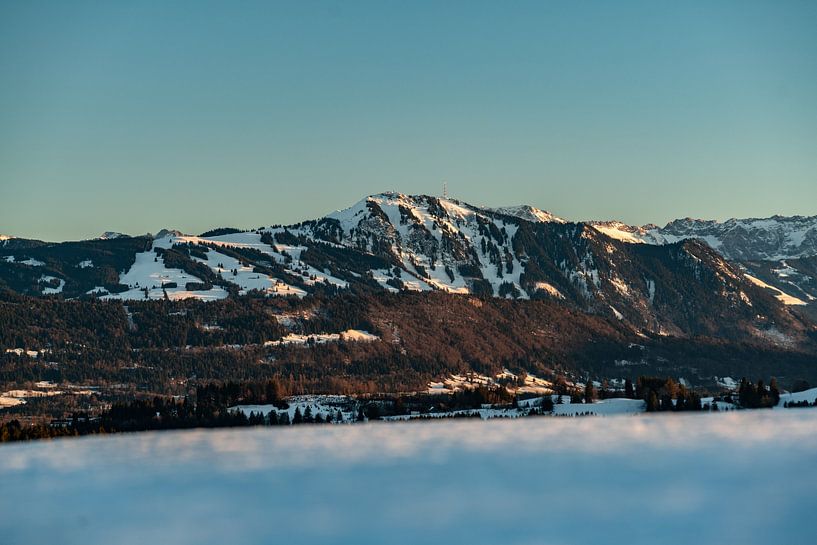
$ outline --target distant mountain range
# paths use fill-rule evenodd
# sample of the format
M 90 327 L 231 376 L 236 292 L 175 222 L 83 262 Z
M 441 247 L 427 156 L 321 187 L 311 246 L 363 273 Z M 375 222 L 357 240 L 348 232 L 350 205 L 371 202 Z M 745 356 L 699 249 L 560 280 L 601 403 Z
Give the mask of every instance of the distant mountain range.
M 97 297 L 123 300 L 196 298 L 207 301 L 254 292 L 271 296 L 303 297 L 311 293 L 333 293 L 339 290 L 410 291 L 441 290 L 454 293 L 510 298 L 548 298 L 629 324 L 634 328 L 659 334 L 708 334 L 736 330 L 788 343 L 809 328 L 800 323 L 817 305 L 817 217 L 779 217 L 719 222 L 687 219 L 673 221 L 662 228 L 652 225 L 636 227 L 616 222 L 570 222 L 530 206 L 485 208 L 431 196 L 384 193 L 365 198 L 352 206 L 318 219 L 287 226 L 277 225 L 249 232 L 225 227 L 195 237 L 171 230 L 135 237 L 109 232 L 94 240 L 53 243 L 6 237 L 0 243 L 0 286 L 23 294 L 78 298 Z

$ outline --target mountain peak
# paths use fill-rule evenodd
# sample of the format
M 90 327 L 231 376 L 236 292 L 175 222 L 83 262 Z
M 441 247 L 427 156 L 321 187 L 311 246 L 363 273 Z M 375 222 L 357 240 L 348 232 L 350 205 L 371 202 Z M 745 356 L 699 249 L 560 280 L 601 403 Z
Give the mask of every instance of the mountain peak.
M 185 234 L 179 230 L 163 228 L 152 237 L 155 239 L 161 239 L 169 237 L 185 236 Z
M 495 212 L 505 215 L 513 216 L 527 221 L 536 222 L 566 223 L 567 221 L 547 211 L 528 205 L 516 205 L 489 209 Z
M 119 232 L 110 231 L 106 231 L 96 238 L 99 240 L 110 240 L 120 238 L 126 238 L 130 236 Z

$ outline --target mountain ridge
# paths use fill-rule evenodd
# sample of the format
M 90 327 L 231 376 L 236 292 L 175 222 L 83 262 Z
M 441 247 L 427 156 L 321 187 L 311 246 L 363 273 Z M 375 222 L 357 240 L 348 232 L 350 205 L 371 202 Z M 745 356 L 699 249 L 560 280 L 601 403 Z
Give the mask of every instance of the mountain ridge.
M 788 332 L 774 342 L 795 343 L 808 329 L 791 306 L 811 304 L 808 294 L 789 294 L 756 272 L 748 277 L 743 264 L 728 260 L 698 238 L 683 238 L 658 244 L 635 243 L 608 236 L 601 224 L 569 222 L 528 206 L 484 208 L 453 199 L 388 192 L 366 197 L 351 206 L 319 218 L 287 226 L 278 225 L 246 231 L 220 227 L 201 236 L 184 235 L 180 231 L 162 230 L 155 237 L 145 236 L 3 248 L 0 252 L 0 285 L 27 295 L 128 300 L 190 298 L 211 301 L 254 293 L 269 297 L 330 295 L 340 290 L 397 292 L 438 290 L 462 295 L 516 299 L 549 299 L 626 324 L 632 329 L 662 335 L 717 334 L 774 338 L 780 327 Z M 606 228 L 625 229 L 624 224 L 608 224 Z

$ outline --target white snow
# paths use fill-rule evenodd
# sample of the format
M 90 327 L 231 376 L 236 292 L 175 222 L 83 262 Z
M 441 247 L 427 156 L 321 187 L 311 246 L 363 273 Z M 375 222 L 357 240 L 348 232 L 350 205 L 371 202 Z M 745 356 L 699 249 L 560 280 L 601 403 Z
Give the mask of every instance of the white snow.
M 269 245 L 261 241 L 261 234 L 254 232 L 242 232 L 210 237 L 202 237 L 186 235 L 176 235 L 172 234 L 154 241 L 154 245 L 163 248 L 169 248 L 176 244 L 183 244 L 187 243 L 228 247 L 253 249 L 269 256 L 272 260 L 288 269 L 290 273 L 301 276 L 305 284 L 313 285 L 317 282 L 322 282 L 342 288 L 348 288 L 348 283 L 325 272 L 319 270 L 300 261 L 301 254 L 307 247 L 281 244 L 275 244 L 276 251 Z M 289 286 L 279 280 L 272 285 L 270 294 L 304 296 L 305 292 L 294 286 Z M 264 280 L 260 278 L 251 278 L 260 281 L 248 284 L 264 286 Z M 288 263 L 284 251 L 292 257 L 292 261 Z M 217 261 L 224 262 L 220 255 Z M 212 259 L 208 256 L 208 264 Z M 230 282 L 230 277 L 224 277 Z
M 353 329 L 349 329 L 340 333 L 325 333 L 304 335 L 292 333 L 277 341 L 266 341 L 263 346 L 285 346 L 289 345 L 304 346 L 310 343 L 319 344 L 342 341 L 351 342 L 371 342 L 380 340 L 379 337 L 366 331 Z
M 543 281 L 539 281 L 534 284 L 534 289 L 544 291 L 550 295 L 559 299 L 564 299 L 564 297 L 559 290 L 549 283 Z
M 519 376 L 505 369 L 494 377 L 472 372 L 463 375 L 454 374 L 443 380 L 429 382 L 426 392 L 433 394 L 446 394 L 465 389 L 472 389 L 481 386 L 492 386 L 497 385 L 499 381 L 509 379 L 516 382 Z M 553 392 L 553 384 L 549 381 L 542 379 L 531 374 L 526 374 L 524 384 L 520 386 L 514 382 L 505 386 L 511 392 L 520 393 L 549 394 Z
M 163 258 L 151 250 L 136 254 L 134 263 L 128 272 L 120 276 L 120 283 L 127 285 L 130 289 L 121 293 L 104 295 L 103 299 L 138 300 L 146 299 L 144 288 L 148 288 L 147 299 L 163 299 L 166 292 L 168 298 L 172 300 L 195 298 L 206 301 L 226 298 L 228 294 L 223 288 L 215 286 L 211 290 L 201 291 L 186 291 L 187 282 L 202 282 L 202 280 L 179 269 L 165 268 Z M 164 284 L 177 283 L 177 287 L 162 288 Z
M 641 243 L 645 242 L 638 230 L 619 222 L 608 222 L 604 223 L 592 223 L 593 227 L 607 236 L 614 239 L 629 243 Z
M 300 297 L 306 296 L 306 292 L 298 287 L 287 284 L 281 280 L 254 271 L 252 266 L 247 266 L 234 257 L 223 254 L 213 250 L 208 250 L 206 261 L 193 256 L 193 260 L 207 264 L 215 272 L 220 275 L 227 281 L 240 286 L 239 295 L 245 294 L 252 290 L 258 290 L 268 295 L 280 295 L 285 296 L 290 295 Z
M 78 263 L 78 267 L 81 268 L 86 268 L 93 267 L 93 261 L 89 259 Z
M 737 389 L 738 385 L 738 381 L 731 377 L 715 377 L 715 380 L 718 385 L 722 387 L 733 391 Z
M 86 294 L 93 295 L 106 295 L 109 293 L 107 289 L 105 287 L 101 286 L 97 286 L 92 289 L 87 291 Z
M 738 410 L 738 405 L 724 401 L 715 401 L 713 397 L 702 397 L 701 402 L 702 406 L 709 405 L 709 410 L 713 412 L 716 406 L 718 411 L 729 411 Z M 672 401 L 675 403 L 675 400 Z
M 27 402 L 25 400 L 20 398 L 7 396 L 4 394 L 0 394 L 0 409 L 5 408 L 13 407 L 24 404 Z
M 19 348 L 11 348 L 4 350 L 8 354 L 12 353 L 19 356 L 25 355 L 32 358 L 37 358 L 41 352 L 36 350 L 30 350 Z
M 785 293 L 777 288 L 768 284 L 761 280 L 751 275 L 744 273 L 744 276 L 752 283 L 760 287 L 769 289 L 775 292 L 775 297 L 785 305 L 807 305 L 807 303 L 798 298 Z
M 626 415 L 631 414 L 639 414 L 644 412 L 645 406 L 644 401 L 639 399 L 617 398 L 613 398 L 602 400 L 592 403 L 569 403 L 570 396 L 563 396 L 567 402 L 561 404 L 557 403 L 554 406 L 553 415 L 574 416 L 588 413 L 598 416 Z
M 792 393 L 786 392 L 781 394 L 779 404 L 774 408 L 783 408 L 785 402 L 799 402 L 806 401 L 813 404 L 817 401 L 817 388 L 812 388 L 801 392 Z
M 50 283 L 56 280 L 59 284 L 55 287 L 43 286 L 42 293 L 46 295 L 51 294 L 57 294 L 61 293 L 65 285 L 65 280 L 56 278 L 56 277 L 46 275 L 42 275 L 39 280 L 40 283 Z
M 619 293 L 627 297 L 630 293 L 629 287 L 624 280 L 616 276 L 611 276 L 609 280 L 610 282 Z
M 44 262 L 30 258 L 22 260 L 16 260 L 15 256 L 5 256 L 4 258 L 6 262 L 26 265 L 34 267 L 44 266 L 45 264 Z

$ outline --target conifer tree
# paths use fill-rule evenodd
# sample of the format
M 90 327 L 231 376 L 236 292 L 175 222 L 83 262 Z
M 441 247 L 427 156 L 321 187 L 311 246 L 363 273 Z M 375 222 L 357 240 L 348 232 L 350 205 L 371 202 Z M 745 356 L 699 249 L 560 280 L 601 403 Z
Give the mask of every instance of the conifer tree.
M 584 402 L 590 404 L 588 403 L 593 403 L 596 397 L 596 393 L 595 388 L 591 379 L 588 379 L 585 386 L 584 398 Z
M 629 399 L 634 399 L 635 395 L 632 382 L 630 379 L 625 379 L 625 397 Z
M 780 394 L 776 378 L 772 377 L 770 381 L 769 392 L 771 398 L 773 406 L 778 405 L 780 400 Z

